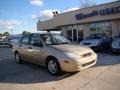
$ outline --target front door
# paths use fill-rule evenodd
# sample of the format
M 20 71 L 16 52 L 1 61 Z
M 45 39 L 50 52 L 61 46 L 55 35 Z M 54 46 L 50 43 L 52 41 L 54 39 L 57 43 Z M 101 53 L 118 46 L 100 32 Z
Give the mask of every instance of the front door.
M 39 64 L 43 65 L 44 61 L 44 57 L 43 59 L 44 53 L 44 47 L 43 47 L 39 44 L 42 44 L 41 39 L 39 34 L 33 34 L 30 39 L 30 43 L 29 56 L 30 57 L 32 61 L 31 62 L 38 64 Z
M 74 43 L 79 43 L 83 38 L 83 26 L 81 25 L 75 25 L 71 26 L 68 26 L 67 35 L 69 40 L 73 42 Z
M 78 32 L 77 29 L 71 29 L 67 31 L 67 36 L 69 37 L 67 37 L 70 41 L 75 42 L 77 42 L 78 38 L 77 34 L 78 36 Z

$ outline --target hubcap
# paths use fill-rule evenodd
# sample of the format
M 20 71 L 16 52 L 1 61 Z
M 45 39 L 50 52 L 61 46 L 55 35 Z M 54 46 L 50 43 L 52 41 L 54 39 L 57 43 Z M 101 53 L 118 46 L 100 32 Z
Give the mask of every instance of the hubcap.
M 57 72 L 57 65 L 55 61 L 54 60 L 50 60 L 48 63 L 48 68 L 51 73 L 54 74 Z

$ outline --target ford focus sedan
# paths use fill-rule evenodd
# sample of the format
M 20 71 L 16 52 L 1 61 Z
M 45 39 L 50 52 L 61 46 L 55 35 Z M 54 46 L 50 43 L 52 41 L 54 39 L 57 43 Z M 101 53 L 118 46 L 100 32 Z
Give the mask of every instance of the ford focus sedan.
M 96 64 L 97 58 L 97 56 L 95 52 L 91 49 L 87 47 L 79 45 L 71 44 L 71 42 L 62 36 L 58 34 L 38 34 L 32 33 L 34 34 L 31 34 L 23 36 L 17 44 L 13 46 L 13 50 L 15 58 L 16 63 L 21 64 L 19 63 L 23 63 L 23 61 L 26 61 L 43 66 L 47 68 L 50 74 L 55 75 L 59 74 L 62 71 L 70 72 L 79 71 L 86 68 L 90 67 Z

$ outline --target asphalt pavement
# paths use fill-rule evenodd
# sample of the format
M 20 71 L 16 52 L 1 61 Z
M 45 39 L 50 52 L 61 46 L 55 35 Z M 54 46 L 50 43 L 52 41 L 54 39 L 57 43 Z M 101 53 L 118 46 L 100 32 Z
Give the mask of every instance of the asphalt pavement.
M 58 76 L 53 76 L 48 73 L 46 69 L 40 66 L 25 62 L 24 64 L 16 64 L 14 60 L 14 55 L 13 57 L 12 49 L 7 47 L 5 48 L 0 47 L 0 90 L 120 90 L 120 55 L 118 54 L 111 54 L 109 50 L 101 53 L 98 53 L 98 60 L 96 65 L 90 68 L 83 70 L 79 72 L 73 73 L 63 73 L 62 75 Z

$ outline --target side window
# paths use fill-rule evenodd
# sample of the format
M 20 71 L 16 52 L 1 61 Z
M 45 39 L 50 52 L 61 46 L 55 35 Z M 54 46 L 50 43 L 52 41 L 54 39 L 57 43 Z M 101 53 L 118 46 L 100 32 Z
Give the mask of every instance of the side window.
M 24 36 L 21 41 L 21 44 L 29 45 L 29 40 L 30 36 L 28 35 L 26 36 Z
M 30 45 L 35 46 L 39 46 L 41 44 L 40 35 L 32 35 L 30 41 Z
M 47 44 L 49 45 L 54 43 L 52 41 L 50 35 L 41 35 L 42 39 L 44 40 L 46 44 Z
M 49 35 L 48 37 L 47 37 L 45 42 L 48 44 L 52 44 L 52 41 Z

